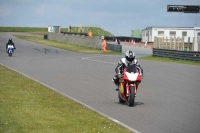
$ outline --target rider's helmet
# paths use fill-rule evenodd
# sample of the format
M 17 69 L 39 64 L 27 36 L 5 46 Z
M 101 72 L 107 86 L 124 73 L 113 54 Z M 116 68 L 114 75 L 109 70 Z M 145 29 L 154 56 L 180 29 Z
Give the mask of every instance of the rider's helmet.
M 132 62 L 135 58 L 135 53 L 134 55 L 133 51 L 128 51 L 125 53 L 125 57 L 128 64 L 131 64 Z
M 8 42 L 11 43 L 12 41 L 12 39 L 10 37 Z

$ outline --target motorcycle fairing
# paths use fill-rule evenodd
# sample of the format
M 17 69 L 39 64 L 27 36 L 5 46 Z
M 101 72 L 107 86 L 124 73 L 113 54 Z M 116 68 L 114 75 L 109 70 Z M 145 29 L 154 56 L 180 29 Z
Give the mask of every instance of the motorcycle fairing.
M 14 49 L 14 46 L 12 45 L 8 45 L 7 51 L 9 52 L 7 53 L 12 53 Z
M 134 81 L 138 81 L 141 80 L 140 77 L 139 73 L 132 73 L 134 72 L 130 73 L 126 72 L 124 74 L 124 80 Z
M 124 85 L 121 81 L 119 88 L 121 93 L 124 93 Z

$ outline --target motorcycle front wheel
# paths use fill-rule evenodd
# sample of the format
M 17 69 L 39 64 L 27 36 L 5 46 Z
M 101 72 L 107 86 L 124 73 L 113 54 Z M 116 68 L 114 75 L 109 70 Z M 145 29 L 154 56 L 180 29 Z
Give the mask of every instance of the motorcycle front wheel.
M 131 86 L 130 89 L 130 95 L 128 97 L 128 106 L 132 107 L 134 105 L 135 99 L 134 91 L 135 87 L 134 89 L 135 86 Z

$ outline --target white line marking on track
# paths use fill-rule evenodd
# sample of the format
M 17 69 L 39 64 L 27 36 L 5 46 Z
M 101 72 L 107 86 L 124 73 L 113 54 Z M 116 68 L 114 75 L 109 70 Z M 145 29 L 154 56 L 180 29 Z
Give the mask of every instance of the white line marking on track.
M 39 83 L 47 87 L 47 88 L 51 88 L 49 89 L 53 90 L 58 93 L 63 95 L 64 96 L 69 98 L 76 102 L 81 104 L 91 110 L 96 112 L 105 117 L 113 121 L 126 128 L 130 130 L 131 131 L 135 132 L 136 133 L 140 133 L 140 132 L 128 126 L 113 118 L 112 118 L 105 114 L 95 109 L 84 103 L 83 103 L 80 101 L 60 91 L 55 89 L 55 88 L 52 87 L 47 85 L 47 84 L 41 82 L 23 73 L 18 71 L 13 68 L 6 66 L 0 63 L 0 65 L 1 65 L 14 71 L 28 78 L 33 80 L 34 81 Z
M 88 60 L 98 62 L 111 64 L 115 64 L 116 66 L 117 63 L 108 62 L 99 60 L 91 59 L 92 58 L 100 57 L 109 56 L 113 56 L 111 55 L 103 55 L 101 56 L 88 57 L 81 58 L 84 60 Z

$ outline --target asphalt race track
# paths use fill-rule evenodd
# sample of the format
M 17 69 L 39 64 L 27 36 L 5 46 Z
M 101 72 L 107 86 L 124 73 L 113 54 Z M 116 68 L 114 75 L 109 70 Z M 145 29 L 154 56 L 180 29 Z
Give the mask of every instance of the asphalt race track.
M 187 65 L 149 61 L 138 59 L 139 62 L 144 70 L 144 78 L 140 84 L 136 99 L 136 105 L 133 107 L 129 107 L 125 104 L 119 104 L 118 99 L 117 92 L 112 89 L 116 88 L 111 80 L 114 75 L 114 69 L 117 63 L 122 56 L 116 55 L 96 55 L 75 53 L 26 41 L 12 37 L 16 44 L 16 49 L 12 57 L 9 58 L 5 50 L 5 45 L 9 37 L 12 36 L 7 33 L 0 33 L 0 64 L 1 64 L 33 79 L 66 96 L 71 98 L 109 118 L 134 131 L 144 133 L 200 133 L 200 67 L 198 66 Z M 149 54 L 149 49 L 129 47 L 139 56 Z M 125 49 L 129 49 L 128 46 L 122 48 Z

